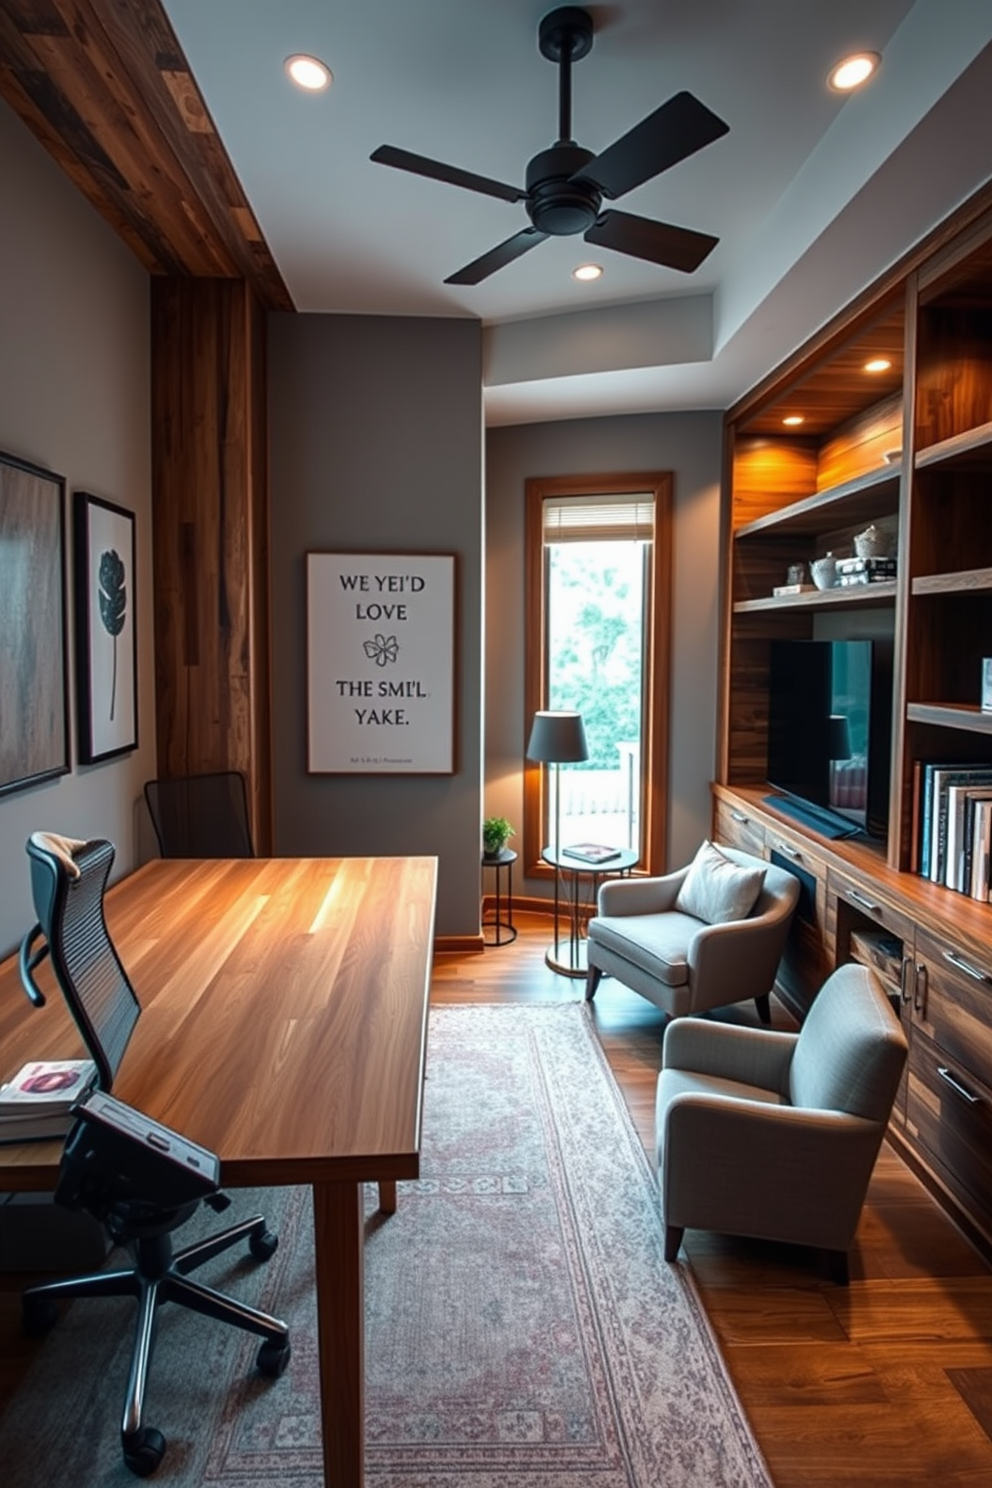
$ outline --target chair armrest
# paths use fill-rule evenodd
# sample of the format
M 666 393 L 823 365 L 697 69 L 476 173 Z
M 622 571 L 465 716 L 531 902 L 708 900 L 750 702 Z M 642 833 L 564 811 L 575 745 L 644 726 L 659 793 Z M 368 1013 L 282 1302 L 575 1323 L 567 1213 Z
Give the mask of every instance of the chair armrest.
M 703 1011 L 708 1008 L 765 994 L 772 989 L 791 916 L 791 907 L 783 904 L 775 906 L 773 911 L 757 917 L 701 927 L 690 942 L 687 955 L 691 982 L 705 999 L 690 1011 Z
M 783 1095 L 787 1093 L 790 1066 L 798 1035 L 765 1029 L 756 1029 L 712 1022 L 699 1018 L 687 1017 L 673 1020 L 666 1028 L 663 1045 L 663 1067 L 698 1072 L 751 1085 Z
M 672 908 L 681 886 L 688 872 L 688 867 L 663 876 L 647 878 L 620 878 L 607 880 L 599 887 L 597 903 L 598 915 L 623 916 L 662 913 Z
M 711 1229 L 842 1250 L 851 1245 L 885 1125 L 841 1112 L 777 1106 L 707 1093 L 684 1092 L 674 1097 L 664 1113 L 658 1135 L 662 1206 L 666 1224 Z

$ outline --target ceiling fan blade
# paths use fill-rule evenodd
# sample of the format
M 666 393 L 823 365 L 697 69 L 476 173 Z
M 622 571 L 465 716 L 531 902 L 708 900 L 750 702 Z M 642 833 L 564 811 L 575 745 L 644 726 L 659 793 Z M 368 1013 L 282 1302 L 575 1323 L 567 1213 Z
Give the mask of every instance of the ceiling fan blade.
M 699 266 L 720 240 L 716 237 L 614 210 L 605 211 L 584 235 L 586 241 L 637 258 L 690 273 Z
M 445 280 L 445 284 L 456 284 L 475 285 L 515 260 L 546 239 L 549 235 L 532 226 L 522 230 Z
M 396 147 L 385 145 L 376 149 L 369 158 L 373 161 L 513 203 L 525 200 L 526 194 L 522 189 L 415 154 Z
M 684 90 L 671 98 L 582 168 L 576 177 L 594 183 L 608 199 L 615 199 L 678 163 L 728 132 L 730 127 L 690 93 Z

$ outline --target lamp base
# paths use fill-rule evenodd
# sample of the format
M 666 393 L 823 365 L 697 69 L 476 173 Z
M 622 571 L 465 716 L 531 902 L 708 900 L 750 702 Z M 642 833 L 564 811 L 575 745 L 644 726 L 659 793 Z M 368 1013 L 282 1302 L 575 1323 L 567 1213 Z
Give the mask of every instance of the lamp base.
M 578 941 L 562 940 L 550 945 L 545 954 L 545 963 L 550 969 L 558 974 L 577 979 L 585 979 L 587 975 L 586 945 L 584 940 Z

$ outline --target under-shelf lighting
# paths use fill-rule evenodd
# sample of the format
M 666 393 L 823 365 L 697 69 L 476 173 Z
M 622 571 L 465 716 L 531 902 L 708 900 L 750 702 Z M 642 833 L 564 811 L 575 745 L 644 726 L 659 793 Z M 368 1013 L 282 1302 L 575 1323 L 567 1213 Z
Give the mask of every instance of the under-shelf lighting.
M 889 359 L 882 357 L 875 357 L 864 364 L 864 371 L 871 374 L 879 374 L 889 370 L 892 364 Z
M 867 51 L 848 56 L 840 61 L 831 71 L 828 77 L 828 85 L 835 91 L 848 92 L 861 86 L 874 74 L 881 60 L 880 56 L 877 52 Z
M 317 92 L 326 89 L 333 80 L 331 70 L 316 57 L 305 54 L 294 54 L 287 58 L 284 64 L 285 71 L 294 83 L 304 91 Z
M 804 416 L 796 414 L 783 417 L 782 424 L 788 427 L 796 427 L 802 425 L 804 421 Z

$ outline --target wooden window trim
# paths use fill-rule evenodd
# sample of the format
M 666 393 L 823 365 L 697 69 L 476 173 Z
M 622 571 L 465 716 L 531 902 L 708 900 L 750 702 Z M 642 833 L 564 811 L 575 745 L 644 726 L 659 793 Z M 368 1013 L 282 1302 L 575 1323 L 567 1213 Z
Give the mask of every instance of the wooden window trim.
M 544 706 L 547 671 L 543 560 L 543 502 L 549 497 L 651 493 L 655 501 L 655 533 L 651 569 L 649 648 L 646 679 L 645 722 L 647 736 L 644 840 L 647 853 L 638 870 L 653 874 L 665 872 L 668 810 L 673 475 L 669 471 L 530 478 L 525 481 L 525 664 L 524 809 L 523 855 L 526 876 L 551 879 L 554 871 L 541 861 L 546 773 L 539 764 L 526 759 L 527 740 L 535 712 Z

